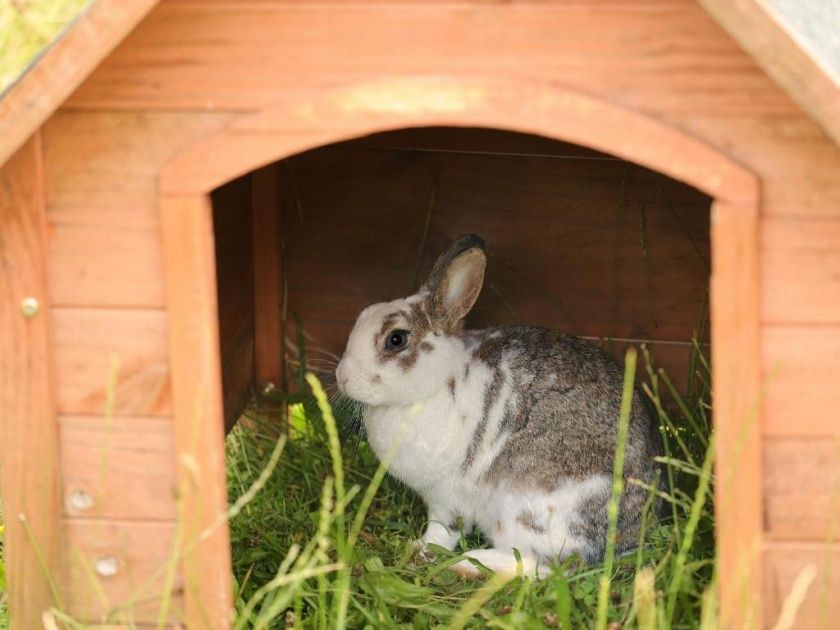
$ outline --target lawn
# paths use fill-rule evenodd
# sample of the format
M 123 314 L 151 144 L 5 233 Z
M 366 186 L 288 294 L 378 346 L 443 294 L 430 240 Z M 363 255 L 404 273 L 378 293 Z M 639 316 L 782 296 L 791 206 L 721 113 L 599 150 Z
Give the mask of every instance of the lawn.
M 417 563 L 410 544 L 424 529 L 424 507 L 408 488 L 386 475 L 361 437 L 347 434 L 340 448 L 329 417 L 320 413 L 314 400 L 292 407 L 290 435 L 277 441 L 263 414 L 255 408 L 228 438 L 228 483 L 231 502 L 245 497 L 248 501 L 231 521 L 238 628 L 304 627 L 309 628 L 401 628 L 470 627 L 524 628 L 565 627 L 715 628 L 713 513 L 708 420 L 708 367 L 698 354 L 692 397 L 680 398 L 663 374 L 647 369 L 648 390 L 656 402 L 667 442 L 665 512 L 661 519 L 650 518 L 644 543 L 636 553 L 617 559 L 613 567 L 585 566 L 575 558 L 568 561 L 541 582 L 531 579 L 463 581 L 447 569 L 458 555 L 440 550 L 434 563 Z M 482 543 L 479 536 L 462 539 L 462 551 Z M 604 602 L 599 605 L 599 588 L 606 586 Z M 338 418 L 339 431 L 348 418 Z

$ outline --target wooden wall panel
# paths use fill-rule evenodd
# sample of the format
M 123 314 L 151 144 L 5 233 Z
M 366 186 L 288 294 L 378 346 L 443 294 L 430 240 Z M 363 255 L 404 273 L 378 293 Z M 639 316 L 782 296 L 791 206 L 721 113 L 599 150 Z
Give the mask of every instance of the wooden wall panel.
M 819 438 L 771 438 L 764 441 L 765 483 L 765 524 L 767 535 L 775 539 L 824 541 L 835 538 L 840 531 L 840 438 L 829 439 Z
M 55 388 L 51 324 L 48 310 L 45 261 L 45 224 L 40 137 L 36 134 L 18 150 L 11 160 L 0 167 L 0 491 L 5 519 L 4 553 L 7 581 L 7 604 L 12 626 L 18 628 L 38 628 L 42 610 L 57 603 L 43 568 L 44 563 L 58 584 L 63 588 L 60 558 L 62 543 L 59 518 L 60 499 L 58 430 L 55 415 Z M 27 318 L 21 310 L 24 300 L 35 301 Z
M 222 367 L 222 386 L 225 424 L 229 429 L 236 422 L 248 401 L 254 384 L 255 292 L 251 192 L 251 178 L 247 176 L 233 181 L 217 190 L 212 194 L 213 210 L 213 224 L 216 260 L 216 282 L 218 297 L 219 336 Z
M 48 253 L 51 302 L 59 306 L 101 306 L 159 308 L 164 306 L 164 290 L 157 201 L 157 176 L 162 165 L 187 144 L 217 129 L 230 119 L 230 114 L 192 113 L 88 112 L 58 111 L 45 126 L 46 191 L 49 229 Z
M 837 383 L 840 383 L 840 326 L 778 325 L 768 325 L 763 328 L 762 342 L 765 401 L 764 431 L 770 436 L 805 436 L 809 435 L 840 436 L 840 418 L 837 405 Z
M 589 337 L 672 342 L 685 345 L 652 344 L 659 361 L 684 385 L 689 340 L 707 311 L 709 256 L 709 198 L 691 188 L 609 156 L 540 138 L 473 130 L 433 129 L 382 135 L 313 151 L 288 160 L 296 195 L 284 221 L 290 310 L 301 317 L 313 347 L 340 355 L 355 317 L 365 305 L 411 294 L 449 238 L 473 230 L 486 239 L 489 262 L 485 288 L 467 325 L 476 327 L 505 324 L 546 325 Z M 529 145 L 540 153 L 521 153 Z
M 176 518 L 176 487 L 174 453 L 171 418 L 142 417 L 62 416 L 60 420 L 61 467 L 64 492 L 64 514 L 70 516 L 105 519 L 146 519 L 172 521 Z
M 108 622 L 129 625 L 132 620 L 138 622 L 156 622 L 162 605 L 168 600 L 169 619 L 183 619 L 184 603 L 183 593 L 184 583 L 180 573 L 176 573 L 171 590 L 167 591 L 167 570 L 176 554 L 176 524 L 171 522 L 104 521 L 81 519 L 65 519 L 65 529 L 68 545 L 70 604 L 69 611 L 75 618 L 95 622 Z M 97 561 L 115 564 L 116 574 L 102 575 L 96 572 Z
M 167 416 L 171 413 L 171 397 L 168 362 L 166 312 L 154 310 L 130 310 L 57 308 L 53 310 L 58 411 L 65 414 L 104 414 L 110 379 L 114 373 L 113 364 L 118 366 L 115 394 L 115 410 L 117 414 Z
M 786 323 L 790 322 L 827 324 L 840 324 L 840 216 L 832 219 L 767 220 L 762 223 L 762 309 L 763 321 L 771 323 Z
M 774 627 L 782 607 L 790 594 L 794 583 L 807 567 L 813 567 L 816 573 L 796 614 L 794 628 L 813 630 L 829 630 L 834 627 L 837 618 L 840 613 L 840 600 L 835 596 L 840 590 L 840 548 L 837 544 L 803 543 L 782 543 L 774 542 L 766 544 L 764 553 L 766 570 L 765 575 L 765 594 L 764 609 L 768 627 Z
M 238 3 L 208 7 L 197 4 L 160 4 L 144 22 L 69 100 L 72 107 L 124 107 L 253 109 L 275 101 L 278 93 L 294 89 L 301 79 L 316 77 L 321 85 L 375 76 L 413 74 L 492 74 L 532 76 L 539 67 L 543 76 L 562 77 L 564 84 L 585 86 L 632 107 L 674 114 L 684 112 L 715 114 L 792 113 L 794 105 L 760 72 L 697 5 L 688 1 L 678 6 L 612 5 L 582 3 L 554 5 L 497 5 L 492 11 L 468 6 L 355 6 L 342 11 L 339 7 L 249 5 L 245 11 Z M 250 36 L 231 40 L 228 33 L 246 33 Z M 699 60 L 697 51 L 715 51 Z M 292 49 L 296 63 L 286 63 Z M 134 81 L 122 80 L 130 70 Z M 350 58 L 354 63 L 335 63 Z M 366 37 L 348 36 L 368 32 Z

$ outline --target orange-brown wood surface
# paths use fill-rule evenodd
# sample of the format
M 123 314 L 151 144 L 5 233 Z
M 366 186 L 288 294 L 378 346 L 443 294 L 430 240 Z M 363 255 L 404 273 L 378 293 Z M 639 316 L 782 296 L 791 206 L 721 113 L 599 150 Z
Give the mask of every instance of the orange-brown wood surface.
M 766 473 L 764 489 L 765 503 L 765 518 L 767 535 L 773 539 L 825 541 L 836 538 L 840 524 L 840 439 L 826 439 L 818 437 L 802 438 L 774 438 L 765 438 L 763 452 Z
M 255 368 L 257 383 L 282 386 L 283 327 L 281 310 L 283 278 L 280 247 L 281 239 L 281 206 L 280 181 L 282 165 L 271 164 L 254 172 L 252 176 L 252 194 L 251 203 L 253 214 L 253 264 L 255 305 L 255 337 L 260 340 L 256 347 Z
M 64 514 L 81 518 L 120 519 L 144 519 L 174 521 L 176 517 L 175 484 L 175 465 L 171 417 L 146 417 L 60 416 L 61 468 L 65 499 Z
M 340 355 L 357 313 L 367 304 L 412 294 L 447 241 L 464 232 L 479 232 L 486 240 L 490 260 L 485 288 L 467 324 L 474 327 L 510 324 L 546 325 L 612 344 L 620 359 L 627 342 L 651 342 L 654 357 L 684 388 L 691 338 L 707 321 L 709 264 L 709 199 L 705 195 L 656 173 L 603 154 L 543 138 L 494 131 L 430 129 L 387 134 L 313 151 L 287 160 L 295 196 L 284 218 L 289 309 L 303 322 L 316 370 L 320 350 Z
M 40 138 L 36 135 L 20 148 L 13 158 L 0 169 L 0 349 L 0 487 L 5 525 L 4 554 L 8 584 L 8 608 L 13 628 L 39 627 L 41 611 L 57 603 L 50 587 L 50 580 L 60 587 L 62 583 L 60 512 L 59 446 L 55 409 L 51 337 L 45 269 L 45 230 Z M 39 310 L 29 318 L 25 317 L 20 308 L 25 299 L 35 300 Z
M 184 619 L 183 579 L 179 572 L 170 573 L 173 557 L 177 560 L 176 545 L 176 527 L 174 523 L 108 519 L 110 520 L 66 519 L 65 526 L 68 541 L 67 560 L 69 568 L 68 590 L 70 598 L 69 611 L 76 618 L 100 623 L 111 621 L 129 626 L 132 620 L 139 622 L 156 622 L 164 606 L 168 614 L 164 618 Z M 95 570 L 103 563 L 116 571 L 112 576 L 109 571 L 104 575 Z
M 215 258 L 211 202 L 209 197 L 162 197 L 160 210 L 166 269 L 170 359 L 172 368 L 173 420 L 181 513 L 184 526 L 184 583 L 186 602 L 185 620 L 190 628 L 229 628 L 232 611 L 231 559 L 228 533 L 224 516 L 227 507 L 224 460 L 224 436 Z
M 724 558 L 755 550 L 752 542 L 765 526 L 769 537 L 787 538 L 798 527 L 812 541 L 828 534 L 828 507 L 809 529 L 789 519 L 802 499 L 783 492 L 785 477 L 827 493 L 815 467 L 794 465 L 778 455 L 806 443 L 820 453 L 837 433 L 833 387 L 840 322 L 837 283 L 840 272 L 840 151 L 692 0 L 581 0 L 570 3 L 392 3 L 367 8 L 359 3 L 300 4 L 278 1 L 200 3 L 170 0 L 157 8 L 44 127 L 50 299 L 55 303 L 57 404 L 63 414 L 102 414 L 111 355 L 115 349 L 132 371 L 121 374 L 118 408 L 122 415 L 167 417 L 172 411 L 166 345 L 166 293 L 157 203 L 158 183 L 167 192 L 202 193 L 252 169 L 320 143 L 396 126 L 433 123 L 496 126 L 558 135 L 655 167 L 732 203 L 754 199 L 749 172 L 761 178 L 761 225 L 755 270 L 758 308 L 734 313 L 722 324 L 715 363 L 739 366 L 734 374 L 723 369 L 715 374 L 717 418 L 736 418 L 722 425 L 721 437 L 734 446 L 759 374 L 762 378 L 761 415 L 755 421 L 772 435 L 772 448 L 750 433 L 745 454 L 722 450 L 724 461 L 739 461 L 749 474 L 738 478 L 736 496 L 747 497 L 732 510 L 720 499 Z M 678 286 L 667 308 L 647 313 L 627 298 L 646 276 L 640 273 L 632 283 L 616 287 L 623 301 L 595 323 L 612 331 L 628 318 L 659 324 L 655 335 L 668 341 L 677 329 L 661 313 L 687 313 L 688 293 Z M 534 167 L 534 188 L 495 196 L 534 216 L 551 196 L 538 182 L 556 179 L 545 165 Z M 477 215 L 479 204 L 463 184 L 494 168 L 469 169 L 463 161 L 457 181 L 441 179 L 442 198 L 466 204 L 465 216 Z M 427 211 L 429 179 L 417 176 L 412 190 L 383 192 L 383 202 Z M 647 127 L 603 123 L 601 103 L 666 123 Z M 528 297 L 522 282 L 516 318 L 555 316 L 541 295 Z M 409 173 L 441 160 L 395 149 L 391 172 Z M 762 321 L 761 348 L 734 334 L 743 316 Z M 731 594 L 742 587 L 736 573 L 722 573 L 725 614 L 742 609 Z M 656 233 L 678 234 L 646 214 L 650 260 L 677 252 L 652 248 Z M 338 347 L 348 322 L 320 321 L 318 331 Z M 322 304 L 317 291 L 289 286 L 307 313 Z M 325 205 L 334 191 L 299 191 L 304 219 L 314 197 Z M 579 199 L 579 206 L 603 222 L 611 220 L 596 199 Z M 785 582 L 807 562 L 807 554 L 785 556 Z M 707 152 L 685 152 L 673 137 L 695 137 Z M 241 113 L 274 108 L 274 113 L 242 118 L 220 136 L 213 135 Z M 815 616 L 820 603 L 809 596 L 801 613 L 805 624 Z M 608 302 L 609 287 L 602 277 L 587 284 Z M 429 257 L 444 228 L 436 227 L 422 255 Z M 483 76 L 500 87 L 482 102 Z M 398 267 L 400 289 L 412 279 L 414 269 Z M 635 225 L 624 223 L 625 250 L 638 253 L 629 238 Z M 420 75 L 438 77 L 434 83 L 390 81 Z M 341 296 L 341 309 L 359 309 L 367 295 L 355 302 Z M 674 283 L 678 266 L 651 276 Z M 743 242 L 745 224 L 728 226 L 736 242 Z M 721 171 L 718 153 L 743 170 Z M 773 488 L 775 502 L 760 504 L 761 491 Z M 358 218 L 373 221 L 378 210 L 369 206 Z M 733 306 L 742 301 L 740 286 L 731 286 Z M 723 260 L 735 270 L 744 260 L 726 255 Z M 582 178 L 603 194 L 604 180 Z M 336 278 L 351 284 L 359 275 L 348 271 Z M 501 304 L 508 291 L 483 295 Z M 512 152 L 539 153 L 522 147 L 511 141 Z M 504 207 L 495 211 L 497 225 L 503 225 Z M 207 188 L 206 171 L 220 176 Z M 511 250 L 500 250 L 497 262 L 510 258 Z M 251 363 L 245 352 L 236 362 L 241 367 Z M 778 608 L 765 608 L 769 624 Z M 526 270 L 541 277 L 537 262 Z M 406 153 L 422 165 L 412 168 Z M 660 291 L 657 281 L 644 290 Z
M 55 344 L 57 401 L 59 412 L 67 414 L 104 414 L 107 398 L 113 394 L 117 414 L 169 416 L 172 408 L 167 343 L 167 320 L 165 312 L 157 310 L 125 310 L 82 308 L 54 308 L 52 312 Z
M 828 630 L 834 627 L 840 607 L 835 593 L 840 592 L 840 548 L 837 544 L 791 542 L 785 543 L 773 542 L 764 547 L 764 609 L 768 627 L 772 627 L 778 620 L 783 607 L 790 597 L 794 584 L 798 581 L 807 587 L 800 605 L 796 610 L 794 627 L 806 629 Z M 802 572 L 814 570 L 812 581 L 805 581 L 807 574 Z
M 763 517 L 761 431 L 760 366 L 759 244 L 757 208 L 732 206 L 716 201 L 712 209 L 713 270 L 711 280 L 713 399 L 715 430 L 716 478 L 715 493 L 718 570 L 721 577 L 720 590 L 721 621 L 725 627 L 749 627 L 750 619 L 758 627 L 763 627 L 761 601 Z

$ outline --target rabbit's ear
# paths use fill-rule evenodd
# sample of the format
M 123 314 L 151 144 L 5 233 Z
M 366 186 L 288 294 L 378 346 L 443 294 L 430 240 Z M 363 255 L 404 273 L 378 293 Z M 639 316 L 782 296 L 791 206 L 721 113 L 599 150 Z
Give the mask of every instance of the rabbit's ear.
M 429 310 L 434 317 L 442 322 L 444 329 L 451 329 L 456 327 L 472 308 L 482 288 L 486 263 L 486 257 L 483 250 L 484 244 L 481 238 L 472 233 L 459 238 L 437 260 L 423 290 L 428 291 Z

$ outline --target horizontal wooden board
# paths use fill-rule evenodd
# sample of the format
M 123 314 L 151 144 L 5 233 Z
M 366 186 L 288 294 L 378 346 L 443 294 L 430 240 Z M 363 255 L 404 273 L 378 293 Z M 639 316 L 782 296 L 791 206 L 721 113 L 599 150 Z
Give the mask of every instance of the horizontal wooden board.
M 231 118 L 231 114 L 203 112 L 87 112 L 58 110 L 44 126 L 45 182 L 49 219 L 51 223 L 105 227 L 157 227 L 157 192 L 156 179 L 161 166 L 190 143 L 224 126 Z
M 166 593 L 167 568 L 175 557 L 176 525 L 172 522 L 106 521 L 79 519 L 65 519 L 64 525 L 69 561 L 69 612 L 77 619 L 95 622 L 127 623 L 131 621 L 144 622 L 156 622 L 161 606 L 168 599 L 171 620 L 181 619 L 184 608 L 183 589 L 184 585 L 180 571 L 176 571 L 172 590 Z M 103 561 L 107 564 L 116 565 L 116 574 L 103 576 L 97 573 L 96 566 Z
M 170 418 L 140 417 L 68 416 L 60 416 L 61 466 L 64 511 L 66 515 L 102 519 L 139 519 L 173 521 L 176 517 L 176 484 L 172 424 Z
M 171 396 L 169 379 L 166 319 L 166 313 L 158 310 L 133 310 L 54 308 L 53 313 L 58 411 L 64 414 L 100 414 L 104 412 L 109 389 L 109 380 L 114 374 L 113 365 L 117 366 L 116 387 L 114 391 L 115 412 L 122 415 L 141 415 L 168 416 L 171 411 Z
M 71 107 L 254 108 L 273 102 L 279 94 L 310 78 L 322 85 L 379 77 L 418 74 L 450 74 L 563 77 L 564 84 L 651 111 L 737 114 L 794 112 L 791 101 L 759 71 L 703 10 L 692 3 L 670 6 L 587 4 L 515 5 L 503 2 L 491 8 L 425 6 L 306 6 L 161 4 L 68 101 Z M 231 33 L 248 33 L 248 37 L 231 37 Z
M 163 269 L 159 230 L 153 229 L 134 229 L 116 226 L 58 225 L 51 230 L 48 251 L 51 302 L 57 306 L 138 307 L 164 307 Z
M 351 323 L 366 304 L 410 295 L 451 237 L 475 231 L 485 238 L 489 260 L 485 287 L 467 325 L 474 327 L 508 324 L 545 325 L 588 336 L 688 342 L 704 314 L 707 297 L 709 254 L 709 199 L 691 188 L 625 162 L 611 160 L 561 159 L 509 155 L 372 149 L 364 141 L 320 149 L 288 160 L 294 175 L 295 201 L 283 217 L 289 308 L 305 322 Z M 425 133 L 416 132 L 413 137 L 422 144 Z M 337 353 L 343 349 L 330 343 L 329 349 Z
M 762 318 L 765 323 L 799 323 L 840 324 L 840 217 L 832 219 L 764 220 L 761 226 L 761 248 Z
M 805 593 L 803 600 L 797 611 L 793 628 L 805 630 L 834 628 L 834 622 L 840 614 L 840 600 L 835 596 L 840 590 L 840 546 L 835 544 L 770 542 L 765 545 L 764 556 L 765 567 L 764 584 L 764 608 L 767 627 L 774 627 L 784 603 L 790 595 L 793 585 L 807 567 L 813 567 L 816 571 L 815 579 Z
M 765 520 L 767 536 L 775 539 L 824 541 L 832 535 L 832 527 L 840 526 L 840 437 L 808 438 L 765 438 L 764 453 Z
M 836 384 L 840 382 L 840 326 L 806 325 L 764 325 L 762 333 L 762 358 L 764 382 L 764 397 L 762 401 L 764 429 L 766 434 L 777 436 L 816 436 L 827 435 L 840 436 L 840 422 L 838 414 Z

